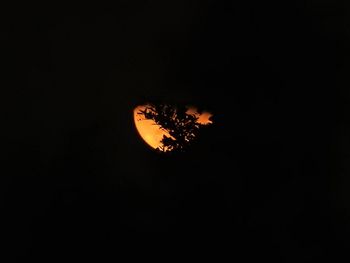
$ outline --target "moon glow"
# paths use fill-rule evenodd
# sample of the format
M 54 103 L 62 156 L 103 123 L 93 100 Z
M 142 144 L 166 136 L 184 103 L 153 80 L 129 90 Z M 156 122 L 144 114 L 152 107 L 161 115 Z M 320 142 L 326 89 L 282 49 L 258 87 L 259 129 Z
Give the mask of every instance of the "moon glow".
M 141 105 L 136 107 L 133 112 L 134 118 L 134 122 L 137 130 L 142 139 L 150 146 L 154 149 L 156 149 L 162 145 L 161 141 L 162 141 L 164 135 L 174 138 L 168 132 L 159 125 L 156 124 L 154 120 L 147 119 L 142 115 L 139 112 L 146 109 L 147 105 Z M 203 112 L 200 114 L 195 107 L 188 107 L 187 114 L 194 115 L 198 118 L 197 122 L 204 125 L 211 124 L 212 122 L 209 118 L 213 115 L 208 112 Z

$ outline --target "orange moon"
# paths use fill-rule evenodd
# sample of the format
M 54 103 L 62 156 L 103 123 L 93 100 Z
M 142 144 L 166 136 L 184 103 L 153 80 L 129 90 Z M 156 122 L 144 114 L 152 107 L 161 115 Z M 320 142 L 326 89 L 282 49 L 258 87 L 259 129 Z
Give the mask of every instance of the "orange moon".
M 140 111 L 145 109 L 148 105 L 137 106 L 134 110 L 134 122 L 137 130 L 142 139 L 150 146 L 155 149 L 162 146 L 161 140 L 162 141 L 164 135 L 171 137 L 169 133 L 154 122 L 153 120 L 145 119 L 145 117 L 139 114 Z M 213 123 L 209 118 L 213 115 L 208 112 L 204 112 L 201 114 L 198 113 L 197 109 L 193 107 L 189 107 L 186 113 L 197 116 L 198 118 L 197 122 L 205 125 Z

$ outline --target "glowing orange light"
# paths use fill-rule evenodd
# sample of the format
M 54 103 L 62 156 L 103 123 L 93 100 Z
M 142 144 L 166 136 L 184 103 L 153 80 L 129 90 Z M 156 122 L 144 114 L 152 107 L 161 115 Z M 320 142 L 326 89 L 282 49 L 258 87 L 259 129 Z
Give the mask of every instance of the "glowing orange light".
M 152 148 L 156 149 L 162 145 L 161 141 L 162 141 L 164 135 L 171 137 L 169 133 L 158 125 L 152 120 L 146 119 L 143 115 L 138 113 L 143 110 L 148 106 L 146 105 L 135 107 L 134 112 L 134 119 L 135 125 L 140 135 L 146 143 L 152 147 Z M 196 108 L 190 107 L 186 113 L 189 114 L 194 115 L 198 118 L 197 122 L 205 125 L 213 123 L 209 118 L 213 115 L 207 112 L 199 113 Z

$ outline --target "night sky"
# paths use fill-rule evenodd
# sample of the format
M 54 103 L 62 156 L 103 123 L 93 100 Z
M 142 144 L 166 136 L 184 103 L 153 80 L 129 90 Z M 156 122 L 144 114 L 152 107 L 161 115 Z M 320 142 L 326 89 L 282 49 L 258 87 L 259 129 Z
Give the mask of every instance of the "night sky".
M 34 6 L 18 8 L 4 8 L 1 13 L 1 103 L 5 116 L 2 120 L 2 149 L 4 153 L 0 184 L 3 237 L 7 244 L 5 248 L 14 262 L 98 262 L 117 261 L 124 258 L 156 259 L 201 260 L 210 258 L 218 262 L 223 258 L 235 261 L 318 262 L 322 259 L 335 263 L 350 246 L 350 173 L 349 80 L 349 15 L 346 8 L 338 6 L 335 1 L 218 1 L 211 0 L 143 1 L 121 0 L 110 6 Z M 133 108 L 150 101 L 184 105 L 190 104 L 212 113 L 214 124 L 204 131 L 190 150 L 182 154 L 164 155 L 155 152 L 141 140 L 134 126 Z

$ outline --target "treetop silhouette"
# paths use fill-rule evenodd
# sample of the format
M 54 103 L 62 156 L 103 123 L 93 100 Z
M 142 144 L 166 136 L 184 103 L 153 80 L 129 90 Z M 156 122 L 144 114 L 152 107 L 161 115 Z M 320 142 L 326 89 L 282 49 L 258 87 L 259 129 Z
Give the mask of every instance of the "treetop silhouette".
M 200 114 L 199 113 L 195 114 L 189 110 L 189 107 L 181 106 L 173 106 L 165 103 L 153 104 L 149 103 L 144 109 L 139 111 L 138 114 L 143 116 L 146 119 L 155 121 L 155 125 L 159 125 L 160 129 L 166 131 L 170 136 L 164 135 L 161 141 L 161 146 L 158 147 L 157 150 L 163 152 L 178 152 L 185 151 L 192 143 L 199 133 L 201 128 L 207 125 L 202 123 L 198 122 Z

